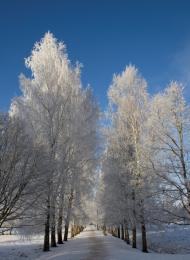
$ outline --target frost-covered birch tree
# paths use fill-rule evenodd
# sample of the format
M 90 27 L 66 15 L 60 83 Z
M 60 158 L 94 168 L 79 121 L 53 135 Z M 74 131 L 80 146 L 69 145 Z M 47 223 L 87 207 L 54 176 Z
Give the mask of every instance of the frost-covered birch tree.
M 42 206 L 46 205 L 43 212 L 45 224 L 44 247 L 44 251 L 49 250 L 49 235 L 51 230 L 51 246 L 56 246 L 56 233 L 57 213 L 58 211 L 58 231 L 59 243 L 63 243 L 61 233 L 64 203 L 68 204 L 65 222 L 67 232 L 70 217 L 73 198 L 77 186 L 87 168 L 91 171 L 95 154 L 97 129 L 98 111 L 96 103 L 90 98 L 89 91 L 82 88 L 80 77 L 80 65 L 72 66 L 67 56 L 65 45 L 57 41 L 51 33 L 47 33 L 41 41 L 35 44 L 30 57 L 25 60 L 26 67 L 30 69 L 32 73 L 31 78 L 27 78 L 22 75 L 20 77 L 22 96 L 15 99 L 11 105 L 10 115 L 16 117 L 21 118 L 25 123 L 26 130 L 32 138 L 35 147 L 43 146 L 46 156 L 47 171 L 43 175 L 44 189 L 43 196 L 44 200 Z
M 122 203 L 124 211 L 122 209 L 123 219 L 127 223 L 126 218 L 130 222 L 132 230 L 132 246 L 136 248 L 136 228 L 140 222 L 142 234 L 142 251 L 147 252 L 146 231 L 145 223 L 146 223 L 144 208 L 145 206 L 145 190 L 144 186 L 146 177 L 145 162 L 145 144 L 144 139 L 145 129 L 145 125 L 147 118 L 148 96 L 146 88 L 147 88 L 147 83 L 141 76 L 136 68 L 130 65 L 120 74 L 114 76 L 113 81 L 109 89 L 108 94 L 110 106 L 110 110 L 111 128 L 114 129 L 107 134 L 112 136 L 108 138 L 108 145 L 113 151 L 111 157 L 109 155 L 109 161 L 112 161 L 112 166 L 117 165 L 113 174 L 117 175 L 118 187 L 123 195 Z
M 190 127 L 189 108 L 184 98 L 182 85 L 176 82 L 171 82 L 167 88 L 163 92 L 158 94 L 152 99 L 150 113 L 148 129 L 149 127 L 151 154 L 151 164 L 155 174 L 159 177 L 160 185 L 158 185 L 158 193 L 160 197 L 160 205 L 159 209 L 163 211 L 162 218 L 159 220 L 177 223 L 186 219 L 189 219 L 190 210 L 189 205 L 190 207 L 189 162 L 189 131 Z
M 108 112 L 109 124 L 105 128 L 104 134 L 106 139 L 105 150 L 102 156 L 101 178 L 102 182 L 101 190 L 99 193 L 99 201 L 103 208 L 102 221 L 102 225 L 114 225 L 110 232 L 122 238 L 126 236 L 129 243 L 126 226 L 132 229 L 132 246 L 136 248 L 136 229 L 141 227 L 142 239 L 142 251 L 147 252 L 146 229 L 146 224 L 152 225 L 163 223 L 189 224 L 189 191 L 189 133 L 190 127 L 189 107 L 186 102 L 183 93 L 183 86 L 176 82 L 171 82 L 163 92 L 159 93 L 152 97 L 147 94 L 147 83 L 141 76 L 135 67 L 129 66 L 120 74 L 114 76 L 113 81 L 108 91 L 109 105 L 109 112 Z M 122 224 L 125 226 L 126 234 L 123 230 Z M 116 227 L 119 231 L 114 231 Z

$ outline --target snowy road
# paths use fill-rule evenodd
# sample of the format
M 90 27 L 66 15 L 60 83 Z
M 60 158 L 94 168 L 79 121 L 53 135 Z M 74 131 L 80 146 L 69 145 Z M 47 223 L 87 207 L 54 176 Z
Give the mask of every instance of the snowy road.
M 123 241 L 110 235 L 104 236 L 101 231 L 91 230 L 88 229 L 83 232 L 77 236 L 73 239 L 71 239 L 63 245 L 59 245 L 55 248 L 52 248 L 50 252 L 42 252 L 41 244 L 43 240 L 39 240 L 38 245 L 36 241 L 29 241 L 23 242 L 19 240 L 12 241 L 1 241 L 0 246 L 0 260 L 16 260 L 20 259 L 35 260 L 140 260 L 138 259 L 145 260 L 190 260 L 190 254 L 182 255 L 164 254 L 150 253 L 146 254 L 137 249 L 133 249 L 129 246 Z
M 54 249 L 54 253 L 52 252 L 48 253 L 44 255 L 39 258 L 41 260 L 49 259 L 54 260 L 101 260 L 108 259 L 108 242 L 105 238 L 105 237 L 101 231 L 90 230 L 86 230 L 76 237 L 75 239 L 71 240 L 63 245 L 56 249 Z
M 106 239 L 105 241 L 103 234 L 102 236 L 102 232 L 96 231 L 90 231 L 92 232 L 88 232 L 88 236 L 89 236 L 88 240 L 89 252 L 85 260 L 92 259 L 92 260 L 99 259 L 106 259 L 108 253 L 107 250 Z
M 143 253 L 137 249 L 133 249 L 129 246 L 123 241 L 117 238 L 112 237 L 111 235 L 106 236 L 105 237 L 101 231 L 90 230 L 86 230 L 72 240 L 68 242 L 61 247 L 54 250 L 54 252 L 51 252 L 37 259 L 43 260 L 47 259 L 48 260 L 127 260 L 153 260 L 151 259 L 158 260 L 190 260 L 190 255 L 173 255 L 171 254 Z

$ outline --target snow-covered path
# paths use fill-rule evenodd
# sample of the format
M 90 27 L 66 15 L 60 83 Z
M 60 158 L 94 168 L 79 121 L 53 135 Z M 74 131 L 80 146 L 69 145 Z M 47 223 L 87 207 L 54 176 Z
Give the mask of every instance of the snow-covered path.
M 88 227 L 88 229 L 84 231 L 74 239 L 67 242 L 62 246 L 53 250 L 55 252 L 45 253 L 38 259 L 43 260 L 47 259 L 56 260 L 101 260 L 108 259 L 108 242 L 105 238 L 105 237 L 101 231 L 95 231 L 93 228 L 91 231 Z
M 113 237 L 110 235 L 104 236 L 101 231 L 96 231 L 94 227 L 92 226 L 77 236 L 73 239 L 71 239 L 63 245 L 59 245 L 55 248 L 51 248 L 51 252 L 42 252 L 41 244 L 42 240 L 39 240 L 39 242 L 35 241 L 34 243 L 30 242 L 15 241 L 0 242 L 0 260 L 16 260 L 20 259 L 35 260 L 140 260 L 183 260 L 190 260 L 190 254 L 182 255 L 177 254 L 175 255 L 172 254 L 144 253 L 137 249 L 133 249 L 120 239 Z
M 86 258 L 87 259 L 93 259 L 91 260 L 100 259 L 105 259 L 108 253 L 107 250 L 106 239 L 105 241 L 103 234 L 102 236 L 102 232 L 97 231 L 93 231 L 89 232 L 87 231 L 88 238 L 88 242 L 89 252 Z
M 51 260 L 140 260 L 138 259 L 145 260 L 190 260 L 190 255 L 175 255 L 171 254 L 143 253 L 137 249 L 133 249 L 129 246 L 123 241 L 110 235 L 104 236 L 102 232 L 100 231 L 91 230 L 87 229 L 79 235 L 62 246 L 56 249 L 52 252 L 46 254 L 39 258 L 41 260 L 46 260 L 44 259 Z

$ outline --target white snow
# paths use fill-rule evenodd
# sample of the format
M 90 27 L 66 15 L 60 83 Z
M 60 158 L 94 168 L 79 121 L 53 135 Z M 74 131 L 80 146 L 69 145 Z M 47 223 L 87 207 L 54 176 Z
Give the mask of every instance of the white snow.
M 30 259 L 38 259 L 38 256 L 42 254 L 42 237 L 32 237 L 32 239 L 25 239 L 17 235 L 4 235 L 0 236 L 0 259 L 4 260 L 8 260 L 25 259 L 25 258 Z
M 179 254 L 190 253 L 190 227 L 188 226 L 182 226 L 175 225 L 171 226 L 168 226 L 163 230 L 158 231 L 154 232 L 148 232 L 147 235 L 149 246 L 152 250 L 161 253 L 170 253 L 174 254 L 178 253 Z
M 119 239 L 112 237 L 109 236 L 107 239 L 109 241 L 108 243 L 108 247 L 110 251 L 110 254 L 107 259 L 112 260 L 137 260 L 185 260 L 190 259 L 190 255 L 188 254 L 184 255 L 180 254 L 173 255 L 175 254 L 169 254 L 149 253 L 142 253 L 140 250 L 136 249 L 132 249 L 131 246 L 126 245 L 125 242 L 124 242 Z
M 120 239 L 112 237 L 111 235 L 104 236 L 101 231 L 96 231 L 94 226 L 89 226 L 86 230 L 77 236 L 73 239 L 71 239 L 63 245 L 59 245 L 57 248 L 53 248 L 50 252 L 42 252 L 42 237 L 34 238 L 30 241 L 31 240 L 21 240 L 17 235 L 8 236 L 10 235 L 0 236 L 0 260 L 13 260 L 24 259 L 33 260 L 37 259 L 42 260 L 90 260 L 97 259 L 114 260 L 155 260 L 185 260 L 190 259 L 190 254 L 182 255 L 184 254 L 172 254 L 148 253 L 143 253 L 138 249 L 133 249 Z

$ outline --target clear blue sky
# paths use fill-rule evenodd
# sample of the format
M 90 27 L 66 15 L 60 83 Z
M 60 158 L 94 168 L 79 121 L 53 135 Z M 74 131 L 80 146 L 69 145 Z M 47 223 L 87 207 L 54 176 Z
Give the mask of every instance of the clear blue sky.
M 64 41 L 67 46 L 69 57 L 72 62 L 79 61 L 84 65 L 82 76 L 84 84 L 89 83 L 93 87 L 95 95 L 104 110 L 106 103 L 106 93 L 114 72 L 119 73 L 129 63 L 135 64 L 149 83 L 149 89 L 150 93 L 154 93 L 165 86 L 170 80 L 181 80 L 187 85 L 186 90 L 186 94 L 189 99 L 190 95 L 190 1 L 186 0 L 0 0 L 0 110 L 8 110 L 11 99 L 16 95 L 20 95 L 18 77 L 21 72 L 27 73 L 24 64 L 24 58 L 30 55 L 30 52 L 35 42 L 41 39 L 46 31 L 50 30 L 59 40 Z

